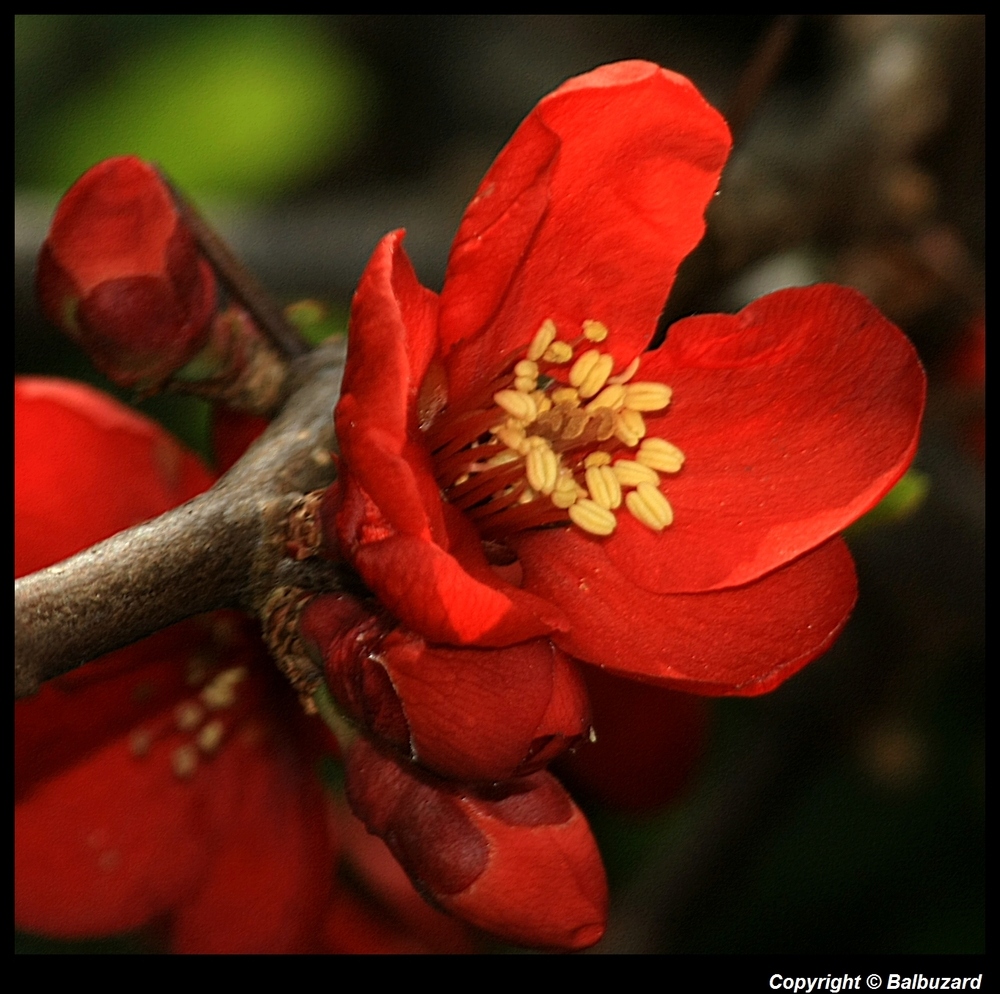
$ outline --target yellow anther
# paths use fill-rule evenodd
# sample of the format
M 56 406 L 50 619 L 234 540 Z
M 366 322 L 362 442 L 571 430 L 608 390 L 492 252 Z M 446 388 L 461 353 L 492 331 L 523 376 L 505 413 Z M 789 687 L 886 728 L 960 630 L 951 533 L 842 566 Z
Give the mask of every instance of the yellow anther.
M 662 438 L 653 437 L 645 439 L 640 446 L 636 455 L 636 461 L 660 472 L 670 473 L 677 472 L 683 465 L 685 458 L 684 453 L 677 447 Z
M 625 408 L 616 412 L 615 430 L 613 434 L 629 448 L 634 448 L 646 434 L 646 426 L 641 413 L 630 408 Z
M 673 522 L 673 511 L 670 504 L 658 488 L 649 483 L 641 482 L 634 490 L 629 492 L 625 498 L 626 507 L 633 516 L 647 527 L 655 531 L 661 531 Z
M 567 405 L 573 407 L 578 407 L 580 402 L 579 392 L 574 387 L 561 387 L 552 391 L 551 398 L 554 404 L 559 405 Z
M 522 454 L 526 451 L 525 445 L 526 437 L 522 426 L 516 426 L 504 425 L 493 429 L 493 434 L 496 438 L 510 449 Z
M 584 466 L 587 468 L 599 466 L 607 466 L 611 464 L 612 458 L 611 454 L 602 450 L 595 450 L 587 455 L 584 460 Z
M 153 741 L 153 737 L 149 730 L 139 728 L 134 730 L 129 737 L 129 745 L 131 753 L 137 757 L 143 757 L 149 754 Z
M 528 359 L 519 361 L 514 368 L 515 377 L 527 377 L 537 379 L 539 372 L 537 362 Z
M 659 477 L 653 469 L 631 460 L 620 460 L 615 462 L 612 468 L 620 484 L 624 487 L 635 487 L 644 482 L 657 486 L 659 482 Z
M 500 390 L 493 395 L 494 402 L 514 418 L 525 423 L 530 423 L 537 415 L 537 408 L 535 402 L 529 394 L 515 390 Z
M 582 324 L 583 335 L 589 340 L 595 342 L 603 342 L 608 336 L 609 332 L 606 326 L 599 321 L 585 320 Z
M 578 357 L 576 361 L 570 369 L 568 377 L 570 384 L 574 387 L 579 388 L 591 371 L 597 364 L 601 357 L 600 351 L 596 349 L 589 349 Z
M 554 490 L 551 496 L 551 500 L 554 506 L 563 509 L 567 509 L 574 504 L 579 496 L 586 496 L 577 483 L 568 469 L 562 468 Z
M 537 388 L 537 379 L 533 377 L 517 376 L 514 381 L 514 388 L 519 392 L 529 394 Z
M 631 362 L 622 372 L 610 377 L 608 382 L 612 384 L 625 384 L 633 377 L 638 370 L 640 363 L 640 357 L 636 356 Z
M 588 533 L 600 536 L 610 535 L 615 529 L 617 522 L 614 514 L 609 510 L 602 507 L 591 499 L 579 498 L 567 511 L 572 522 Z
M 550 499 L 553 505 L 558 508 L 563 510 L 567 510 L 574 505 L 578 498 L 577 488 L 575 487 L 571 490 L 562 491 L 557 489 L 551 495 Z
M 625 405 L 633 410 L 650 412 L 661 410 L 669 405 L 672 394 L 672 389 L 664 384 L 652 381 L 640 381 L 626 385 L 626 398 Z
M 601 407 L 617 410 L 623 406 L 625 398 L 625 387 L 620 385 L 609 385 L 602 390 L 586 405 L 584 409 L 589 412 Z
M 171 765 L 174 775 L 179 779 L 185 780 L 191 778 L 197 769 L 199 760 L 197 752 L 192 745 L 184 745 L 177 748 L 171 756 Z
M 526 486 L 517 498 L 517 504 L 526 504 L 532 502 L 537 496 L 536 492 L 529 486 Z
M 177 729 L 183 732 L 193 731 L 202 721 L 205 715 L 204 709 L 195 701 L 189 700 L 181 703 L 176 707 L 174 715 Z
M 488 468 L 492 468 L 520 460 L 520 454 L 509 448 L 486 461 L 485 466 Z M 469 478 L 469 474 L 463 474 L 464 479 L 460 478 L 456 480 L 456 484 L 464 482 Z
M 526 354 L 528 360 L 537 362 L 543 355 L 556 338 L 557 330 L 554 322 L 550 319 L 546 319 L 536 333 L 530 344 Z
M 612 468 L 606 466 L 595 466 L 587 468 L 585 475 L 586 486 L 592 500 L 603 508 L 612 510 L 619 507 L 622 501 L 622 493 L 620 484 Z
M 222 721 L 216 719 L 207 723 L 200 731 L 196 739 L 198 748 L 205 754 L 212 754 L 217 750 L 223 738 L 225 728 Z
M 247 669 L 243 667 L 233 667 L 219 673 L 201 692 L 200 699 L 209 709 L 214 710 L 231 707 L 236 699 L 235 686 L 247 676 Z
M 552 409 L 553 403 L 549 396 L 543 391 L 535 389 L 531 394 L 535 402 L 538 413 L 540 415 Z
M 470 473 L 462 473 L 457 477 L 452 485 L 457 486 L 462 484 L 466 482 L 470 479 Z
M 554 491 L 558 478 L 560 465 L 558 458 L 545 440 L 539 439 L 542 444 L 531 447 L 525 459 L 525 474 L 529 484 L 534 490 L 542 494 L 549 495 Z
M 561 341 L 553 341 L 545 351 L 542 357 L 544 360 L 552 364 L 563 364 L 569 361 L 573 356 L 573 349 L 568 343 Z
M 570 371 L 569 378 L 571 385 L 577 387 L 581 397 L 586 398 L 592 397 L 603 388 L 613 367 L 613 356 L 604 354 L 593 348 L 581 355 Z

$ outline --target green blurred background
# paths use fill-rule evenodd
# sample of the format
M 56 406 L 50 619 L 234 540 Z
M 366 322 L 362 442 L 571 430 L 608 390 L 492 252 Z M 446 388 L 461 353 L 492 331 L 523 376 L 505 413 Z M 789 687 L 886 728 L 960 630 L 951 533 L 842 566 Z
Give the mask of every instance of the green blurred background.
M 76 349 L 42 322 L 33 303 L 32 263 L 59 195 L 87 166 L 110 155 L 133 153 L 155 160 L 199 203 L 283 304 L 302 296 L 323 298 L 341 316 L 368 255 L 383 232 L 403 225 L 421 278 L 439 287 L 450 240 L 463 209 L 490 161 L 537 99 L 571 75 L 619 58 L 647 58 L 686 74 L 738 125 L 736 150 L 709 218 L 710 237 L 683 269 L 666 317 L 736 307 L 777 287 L 826 279 L 858 286 L 911 335 L 927 366 L 932 392 L 918 465 L 928 485 L 924 498 L 849 535 L 858 562 L 862 594 L 856 614 L 836 648 L 768 698 L 717 702 L 705 757 L 686 795 L 671 809 L 640 818 L 590 808 L 614 888 L 610 929 L 597 951 L 746 952 L 972 952 L 984 949 L 984 467 L 982 394 L 984 269 L 984 21 L 975 16 L 817 17 L 779 21 L 767 16 L 107 16 L 66 14 L 16 17 L 15 363 L 18 372 L 70 375 L 109 387 Z M 204 452 L 206 411 L 196 401 L 158 398 L 141 405 Z M 47 951 L 69 948 L 28 939 L 20 948 Z

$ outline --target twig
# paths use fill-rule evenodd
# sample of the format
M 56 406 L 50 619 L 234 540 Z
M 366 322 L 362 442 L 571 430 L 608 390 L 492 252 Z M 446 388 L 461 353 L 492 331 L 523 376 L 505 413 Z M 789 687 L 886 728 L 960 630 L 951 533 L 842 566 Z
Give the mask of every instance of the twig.
M 299 495 L 329 485 L 335 473 L 330 455 L 335 443 L 331 412 L 339 392 L 344 356 L 344 342 L 335 339 L 293 364 L 291 393 L 286 405 L 267 431 L 210 491 L 162 516 L 121 533 L 65 561 L 15 582 L 15 697 L 32 693 L 45 681 L 98 656 L 131 643 L 183 618 L 222 607 L 239 607 L 256 614 L 276 586 L 293 585 L 310 589 L 335 589 L 339 584 L 338 565 L 319 560 L 297 563 L 285 556 L 284 529 L 287 513 Z
M 307 353 L 312 347 L 292 323 L 288 321 L 269 295 L 235 255 L 210 224 L 184 196 L 163 172 L 157 168 L 162 180 L 168 187 L 185 222 L 193 233 L 201 250 L 230 294 L 244 306 L 264 333 L 286 357 L 295 358 Z
M 729 105 L 726 115 L 735 145 L 739 140 L 749 120 L 760 101 L 773 83 L 783 64 L 802 22 L 804 15 L 780 15 L 773 22 L 744 69 Z

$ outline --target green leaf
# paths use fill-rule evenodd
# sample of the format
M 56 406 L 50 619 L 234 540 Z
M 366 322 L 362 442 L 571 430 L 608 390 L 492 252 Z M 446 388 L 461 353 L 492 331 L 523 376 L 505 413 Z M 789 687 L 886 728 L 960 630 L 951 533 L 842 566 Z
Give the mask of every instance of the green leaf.
M 28 137 L 26 178 L 37 184 L 64 189 L 94 163 L 114 155 L 134 154 L 156 162 L 190 195 L 267 196 L 293 189 L 335 164 L 352 147 L 367 116 L 370 88 L 360 65 L 309 17 L 273 16 L 200 17 L 160 36 L 147 47 L 129 50 L 129 59 L 98 83 L 54 108 Z

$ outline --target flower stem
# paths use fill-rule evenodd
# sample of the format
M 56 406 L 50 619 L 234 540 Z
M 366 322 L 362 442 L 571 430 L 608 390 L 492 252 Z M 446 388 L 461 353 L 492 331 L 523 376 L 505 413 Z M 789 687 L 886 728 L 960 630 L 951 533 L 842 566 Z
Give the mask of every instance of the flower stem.
M 315 557 L 298 563 L 284 554 L 287 515 L 304 494 L 330 484 L 336 471 L 329 454 L 336 444 L 330 411 L 339 392 L 344 353 L 344 341 L 333 339 L 293 364 L 291 396 L 266 432 L 211 490 L 149 522 L 133 527 L 63 562 L 15 581 L 15 697 L 34 693 L 43 682 L 192 615 L 224 607 L 237 607 L 257 615 L 276 586 L 294 586 L 316 591 L 340 589 L 340 564 Z
M 203 254 L 210 262 L 220 280 L 232 296 L 244 306 L 267 337 L 287 358 L 295 358 L 308 352 L 311 347 L 298 328 L 287 319 L 274 301 L 211 225 L 184 196 L 158 166 L 158 172 L 174 198 L 179 212 L 194 235 Z

